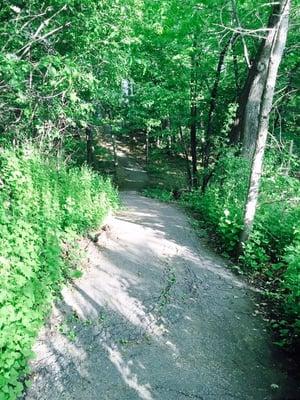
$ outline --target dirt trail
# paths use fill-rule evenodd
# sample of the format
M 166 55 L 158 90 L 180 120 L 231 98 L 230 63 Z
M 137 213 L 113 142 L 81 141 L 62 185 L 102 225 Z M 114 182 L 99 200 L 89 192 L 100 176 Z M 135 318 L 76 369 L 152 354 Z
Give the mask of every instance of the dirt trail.
M 26 396 L 26 400 L 82 399 L 87 400 L 181 400 L 193 399 L 214 400 L 285 400 L 298 398 L 293 380 L 289 379 L 276 357 L 263 320 L 256 313 L 255 301 L 257 294 L 242 281 L 226 270 L 224 262 L 201 243 L 191 227 L 185 214 L 172 205 L 166 205 L 129 191 L 121 193 L 125 209 L 109 219 L 107 229 L 101 234 L 97 243 L 87 240 L 82 243 L 87 249 L 89 262 L 86 273 L 71 287 L 64 289 L 63 298 L 56 306 L 49 322 L 41 334 L 36 346 L 37 357 L 33 364 L 33 384 Z M 138 173 L 139 168 L 125 158 L 121 162 L 122 182 L 129 181 L 132 189 L 137 178 L 139 188 L 147 180 L 144 172 Z
M 120 190 L 128 190 L 126 191 L 135 190 L 139 190 L 144 189 L 148 182 L 148 178 L 147 173 L 141 164 L 139 164 L 135 158 L 131 154 L 129 148 L 122 143 L 118 141 L 118 149 L 117 153 L 118 159 L 118 165 L 116 171 L 116 178 L 117 184 Z

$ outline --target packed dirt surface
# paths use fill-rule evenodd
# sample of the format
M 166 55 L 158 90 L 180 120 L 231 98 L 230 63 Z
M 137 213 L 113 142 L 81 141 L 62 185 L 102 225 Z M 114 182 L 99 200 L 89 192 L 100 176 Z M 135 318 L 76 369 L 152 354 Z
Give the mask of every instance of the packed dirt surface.
M 142 190 L 147 186 L 148 180 L 147 172 L 145 170 L 142 165 L 137 162 L 136 158 L 132 156 L 129 148 L 125 145 L 118 141 L 118 146 L 117 155 L 118 163 L 116 171 L 116 182 L 120 190 L 124 190 L 128 191 L 133 190 Z
M 123 210 L 108 219 L 105 226 L 93 240 L 82 240 L 82 246 L 86 248 L 88 260 L 84 276 L 62 291 L 62 300 L 57 302 L 47 326 L 43 330 L 35 347 L 37 357 L 32 364 L 32 386 L 25 396 L 25 400 L 139 400 L 184 400 L 191 399 L 214 400 L 283 400 L 300 398 L 296 391 L 296 384 L 287 374 L 276 355 L 264 322 L 257 310 L 257 293 L 244 282 L 227 270 L 224 261 L 210 251 L 199 239 L 191 227 L 187 216 L 175 206 L 165 204 L 143 197 L 135 191 L 122 193 Z M 135 166 L 122 161 L 132 176 Z

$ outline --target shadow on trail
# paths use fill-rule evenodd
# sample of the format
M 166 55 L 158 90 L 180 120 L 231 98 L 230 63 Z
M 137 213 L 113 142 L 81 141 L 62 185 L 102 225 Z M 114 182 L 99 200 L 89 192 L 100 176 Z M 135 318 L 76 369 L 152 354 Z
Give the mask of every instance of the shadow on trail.
M 120 190 L 135 190 L 139 191 L 146 188 L 148 183 L 148 178 L 147 173 L 142 164 L 137 162 L 130 154 L 129 150 L 126 146 L 119 143 L 117 155 L 118 155 L 118 164 L 116 170 L 116 181 L 117 185 Z
M 102 235 L 97 243 L 85 242 L 87 246 L 88 267 L 85 275 L 70 288 L 64 290 L 51 320 L 41 336 L 36 349 L 38 357 L 33 366 L 34 383 L 27 395 L 26 400 L 42 399 L 131 400 L 177 400 L 192 399 L 215 400 L 279 400 L 296 399 L 295 391 L 296 383 L 288 378 L 283 366 L 278 361 L 265 325 L 260 316 L 255 316 L 255 303 L 256 295 L 245 283 L 223 268 L 224 261 L 199 244 L 199 240 L 189 226 L 185 215 L 174 207 L 141 197 L 134 193 L 123 193 L 122 197 L 128 208 L 109 222 L 110 232 Z

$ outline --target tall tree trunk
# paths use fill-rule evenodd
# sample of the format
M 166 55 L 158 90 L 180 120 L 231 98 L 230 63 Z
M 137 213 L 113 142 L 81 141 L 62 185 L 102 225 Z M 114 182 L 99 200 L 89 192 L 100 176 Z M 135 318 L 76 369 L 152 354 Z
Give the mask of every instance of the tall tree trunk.
M 111 133 L 112 142 L 113 148 L 113 154 L 114 164 L 114 168 L 117 168 L 118 166 L 118 162 L 117 149 L 116 138 L 114 133 Z
M 258 133 L 260 116 L 268 74 L 268 67 L 273 47 L 274 32 L 278 29 L 278 25 L 281 20 L 281 12 L 282 8 L 287 1 L 282 1 L 273 6 L 273 9 L 269 19 L 266 39 L 263 40 L 249 71 L 246 81 L 239 100 L 239 106 L 237 112 L 236 120 L 231 133 L 231 139 L 233 143 L 242 143 L 242 155 L 247 159 L 252 160 L 255 150 Z
M 272 27 L 268 32 L 268 36 L 265 42 L 265 47 L 261 53 L 259 64 L 263 65 L 265 78 L 262 93 L 258 118 L 258 124 L 255 145 L 254 155 L 252 161 L 251 171 L 244 217 L 244 226 L 240 236 L 239 251 L 239 255 L 243 250 L 243 246 L 247 241 L 252 230 L 257 204 L 259 192 L 259 188 L 263 165 L 263 159 L 267 140 L 270 114 L 272 107 L 274 92 L 277 78 L 278 70 L 282 57 L 285 46 L 287 35 L 291 0 L 282 0 L 280 3 L 274 6 L 271 18 L 273 22 Z M 262 75 L 258 80 L 255 78 L 253 84 L 261 84 Z M 257 93 L 254 87 L 250 92 L 252 95 L 252 102 L 254 101 L 253 97 L 253 93 Z M 261 90 L 259 87 L 258 92 Z
M 171 126 L 171 122 L 169 117 L 168 117 L 164 119 L 163 128 L 164 126 L 164 132 L 165 130 L 164 136 L 166 139 L 166 150 L 168 155 L 171 156 L 172 154 L 172 143 Z
M 187 177 L 189 189 L 193 188 L 192 187 L 192 177 L 190 165 L 190 161 L 189 159 L 187 147 L 183 136 L 182 126 L 180 126 L 179 129 L 179 133 L 180 139 L 183 149 L 185 157 L 186 165 Z
M 149 162 L 149 128 L 146 129 L 145 140 L 146 143 L 145 144 L 146 158 L 145 156 L 146 160 L 146 164 L 150 163 Z
M 193 186 L 197 186 L 197 129 L 196 124 L 197 112 L 197 108 L 195 104 L 191 106 L 191 116 L 190 137 L 191 148 L 192 164 L 192 182 Z
M 217 99 L 222 69 L 223 69 L 225 58 L 228 50 L 230 46 L 234 44 L 239 34 L 233 34 L 229 40 L 225 44 L 220 53 L 214 82 L 211 92 L 210 103 L 208 115 L 207 126 L 205 138 L 205 143 L 203 149 L 203 159 L 204 175 L 202 185 L 202 191 L 204 191 L 208 183 L 209 179 L 209 173 L 207 169 L 209 166 L 210 156 L 212 144 L 213 125 L 214 115 L 216 110 L 217 104 Z
M 195 52 L 196 47 L 196 43 L 194 41 L 194 47 L 193 52 L 191 56 L 191 71 L 190 94 L 190 142 L 192 162 L 192 186 L 197 186 L 197 98 L 196 100 L 197 94 L 197 64 Z

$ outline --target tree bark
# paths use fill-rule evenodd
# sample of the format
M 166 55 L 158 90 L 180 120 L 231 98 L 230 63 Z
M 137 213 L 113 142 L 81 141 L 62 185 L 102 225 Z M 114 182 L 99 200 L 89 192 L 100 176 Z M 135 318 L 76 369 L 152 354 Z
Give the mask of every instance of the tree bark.
M 192 182 L 193 186 L 197 186 L 197 130 L 196 123 L 197 113 L 197 109 L 196 105 L 192 105 L 191 108 L 191 118 L 190 137 L 191 147 L 192 167 Z
M 188 157 L 188 152 L 184 139 L 182 130 L 182 126 L 180 126 L 179 129 L 179 134 L 181 142 L 184 152 L 186 164 L 187 177 L 189 189 L 193 188 L 192 187 L 192 176 L 191 172 L 189 156 Z
M 146 164 L 150 163 L 149 162 L 149 130 L 147 127 L 146 132 L 145 138 L 146 146 L 145 144 L 146 158 Z
M 258 134 L 260 116 L 268 74 L 268 67 L 273 49 L 273 40 L 282 16 L 281 11 L 283 6 L 286 2 L 287 1 L 274 4 L 268 23 L 267 37 L 262 42 L 250 69 L 243 89 L 239 100 L 239 104 L 237 112 L 236 120 L 231 133 L 231 141 L 236 144 L 242 141 L 242 155 L 247 159 L 252 160 L 255 150 L 256 142 Z
M 195 187 L 197 186 L 197 102 L 196 98 L 197 94 L 197 70 L 196 72 L 197 66 L 196 57 L 195 52 L 196 44 L 194 41 L 194 47 L 193 52 L 191 56 L 191 71 L 190 94 L 190 99 L 191 97 L 190 104 L 191 102 L 190 109 L 190 143 L 192 162 L 192 186 Z
M 239 254 L 242 253 L 244 246 L 248 239 L 252 229 L 255 216 L 259 192 L 259 188 L 262 171 L 264 154 L 267 140 L 270 114 L 272 107 L 274 92 L 277 78 L 278 70 L 282 57 L 285 46 L 287 35 L 291 0 L 282 0 L 278 5 L 274 6 L 271 18 L 274 22 L 269 31 L 265 44 L 265 48 L 263 49 L 259 63 L 264 63 L 264 86 L 262 92 L 258 120 L 257 132 L 249 182 L 244 218 L 244 226 L 240 236 L 239 250 Z M 261 88 L 255 89 L 254 87 L 251 91 L 252 97 L 252 102 L 254 101 L 253 94 L 255 93 L 259 94 Z M 262 74 L 253 82 L 260 85 L 262 82 Z
M 114 168 L 117 168 L 118 166 L 118 165 L 117 148 L 115 135 L 112 131 L 112 127 L 110 127 L 111 131 L 111 136 L 113 148 L 113 154 L 114 164 Z

